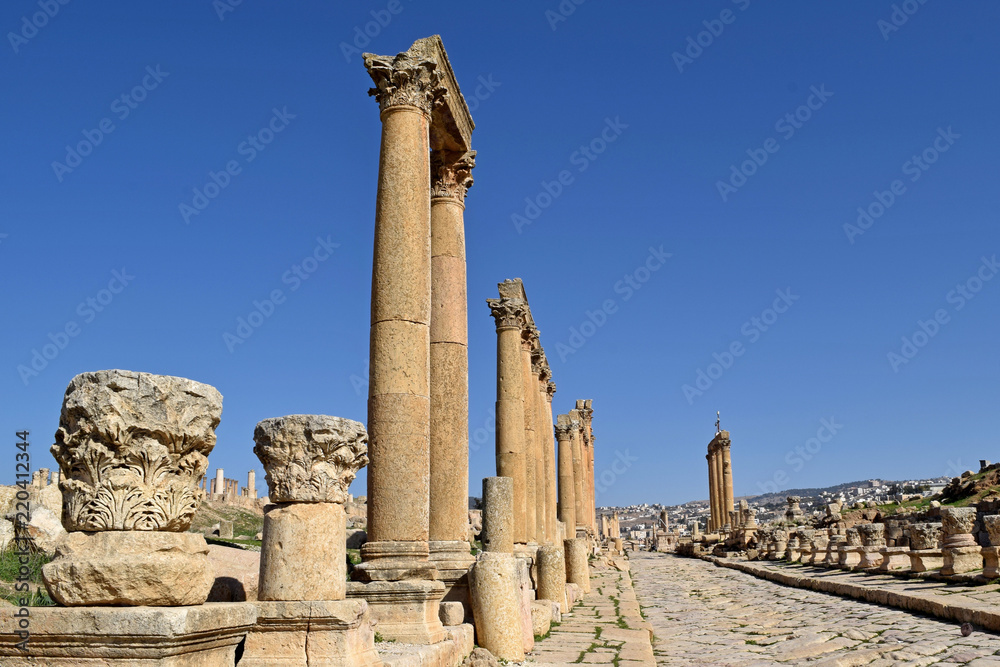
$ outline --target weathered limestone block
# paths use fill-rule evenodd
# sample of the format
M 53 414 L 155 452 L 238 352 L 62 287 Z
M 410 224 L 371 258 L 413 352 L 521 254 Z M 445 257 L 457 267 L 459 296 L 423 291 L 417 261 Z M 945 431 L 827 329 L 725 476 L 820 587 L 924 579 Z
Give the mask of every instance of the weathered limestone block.
M 244 602 L 176 607 L 36 607 L 31 609 L 29 651 L 25 653 L 14 645 L 20 640 L 12 629 L 17 626 L 16 607 L 0 608 L 0 663 L 5 667 L 81 667 L 114 665 L 172 667 L 210 667 L 235 664 L 237 649 L 254 625 L 257 615 L 254 604 Z M 144 533 L 144 535 L 164 535 L 164 533 Z
M 774 546 L 773 552 L 770 548 L 769 551 L 769 559 L 781 559 L 785 557 L 788 545 L 789 536 L 788 531 L 782 528 L 776 528 L 773 534 Z
M 784 559 L 790 562 L 794 562 L 798 561 L 800 557 L 799 536 L 797 532 L 794 532 L 790 534 L 787 544 Z
M 283 417 L 263 420 L 257 424 L 254 434 L 255 445 L 253 450 L 265 468 L 271 503 L 298 502 L 347 503 L 348 489 L 358 471 L 368 463 L 368 435 L 363 425 L 356 421 L 324 415 L 292 415 Z
M 785 516 L 788 521 L 795 521 L 803 516 L 803 512 L 800 507 L 801 496 L 789 496 L 786 498 L 787 506 Z
M 456 601 L 442 601 L 439 605 L 439 616 L 443 626 L 447 627 L 459 625 L 464 622 L 465 614 L 465 607 L 462 602 Z
M 563 550 L 553 545 L 544 545 L 539 548 L 538 555 L 538 580 L 537 599 L 557 602 L 562 613 L 568 611 L 565 588 L 566 582 L 566 570 Z
M 878 568 L 882 562 L 881 550 L 885 547 L 885 524 L 879 523 L 872 524 L 862 524 L 856 527 L 862 543 L 860 551 L 860 559 L 854 569 L 859 570 Z
M 68 531 L 139 530 L 186 531 L 203 494 L 197 485 L 207 469 L 208 455 L 215 445 L 215 429 L 221 420 L 222 396 L 214 387 L 183 378 L 119 370 L 109 370 L 79 374 L 70 381 L 64 398 L 60 422 L 51 451 L 60 465 L 63 481 L 63 523 Z
M 942 530 L 942 525 L 937 523 L 918 523 L 909 525 L 908 532 L 911 548 L 909 555 L 912 572 L 922 572 L 942 568 L 944 559 L 943 553 L 938 546 Z
M 334 601 L 274 601 L 256 603 L 257 622 L 246 638 L 243 656 L 239 663 L 240 667 L 258 667 L 323 665 L 353 667 L 380 667 L 382 663 L 374 645 L 374 629 L 367 603 L 363 600 L 338 600 Z
M 908 547 L 883 547 L 880 549 L 881 559 L 881 563 L 878 569 L 880 572 L 903 571 L 910 569 L 911 565 Z
M 984 560 L 983 571 L 983 575 L 990 579 L 997 578 L 1000 574 L 1000 515 L 986 515 L 983 519 L 984 526 L 986 530 L 990 544 L 990 546 L 981 548 L 982 554 Z
M 973 571 L 983 567 L 983 557 L 972 533 L 975 525 L 977 513 L 976 509 L 971 507 L 946 508 L 941 511 L 944 540 L 942 546 L 944 561 L 941 572 L 945 576 Z
M 517 559 L 511 554 L 495 551 L 484 551 L 477 556 L 477 562 L 469 572 L 470 594 L 475 622 L 477 644 L 491 652 L 495 657 L 512 662 L 524 661 L 520 593 L 518 587 Z
M 812 552 L 808 563 L 814 565 L 819 565 L 823 563 L 826 556 L 829 540 L 829 536 L 826 530 L 816 530 L 811 541 L 811 548 Z
M 261 554 L 258 599 L 270 601 L 297 601 L 340 600 L 346 597 L 346 515 L 342 505 L 337 503 L 280 503 L 266 506 Z
M 829 541 L 828 541 L 826 554 L 822 564 L 827 567 L 837 567 L 839 564 L 839 558 L 840 548 L 846 544 L 846 536 L 832 531 L 836 529 L 830 529 Z
M 565 564 L 567 575 L 567 582 L 577 584 L 585 595 L 590 592 L 588 552 L 588 546 L 584 538 L 572 538 L 564 541 Z
M 159 531 L 102 531 L 93 533 L 71 532 L 57 549 L 55 559 L 43 567 L 43 577 L 49 593 L 59 604 L 67 606 L 99 605 L 160 606 L 200 605 L 205 602 L 214 581 L 214 574 L 208 566 L 208 546 L 201 535 L 193 533 L 171 533 Z
M 545 635 L 549 632 L 552 620 L 552 606 L 549 601 L 542 601 L 540 600 L 531 602 L 531 610 L 532 630 L 534 637 L 540 637 Z
M 483 479 L 482 542 L 484 551 L 502 553 L 513 553 L 514 545 L 514 481 L 508 477 L 488 477 Z
M 843 545 L 839 547 L 839 553 L 838 566 L 842 569 L 852 569 L 861 562 L 861 557 L 860 551 L 862 546 L 859 530 L 855 527 L 847 530 L 845 535 L 846 539 Z

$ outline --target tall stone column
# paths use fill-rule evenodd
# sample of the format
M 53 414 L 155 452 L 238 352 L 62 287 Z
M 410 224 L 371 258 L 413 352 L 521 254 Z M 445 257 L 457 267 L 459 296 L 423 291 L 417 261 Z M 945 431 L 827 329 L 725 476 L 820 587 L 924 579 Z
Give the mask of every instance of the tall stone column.
M 253 499 L 257 499 L 257 494 L 255 480 L 255 471 L 251 469 L 248 473 L 248 479 L 247 488 L 248 496 Z
M 712 454 L 710 450 L 706 455 L 708 471 L 709 509 L 708 532 L 712 531 L 716 516 L 715 491 L 715 485 L 714 462 Z
M 464 220 L 465 196 L 472 183 L 471 171 L 474 166 L 475 151 L 465 153 L 437 150 L 431 153 L 431 311 L 430 334 L 430 505 L 429 539 L 430 559 L 436 566 L 446 588 L 445 599 L 461 601 L 468 606 L 468 569 L 474 561 L 468 541 L 468 376 L 467 294 Z
M 716 502 L 717 511 L 715 525 L 715 530 L 720 530 L 725 522 L 724 501 L 724 488 L 722 470 L 722 461 L 721 452 L 718 447 L 713 447 L 713 458 L 715 474 Z
M 537 330 L 536 333 L 536 348 L 532 350 L 531 361 L 531 379 L 530 390 L 525 397 L 533 402 L 533 410 L 535 469 L 535 499 L 537 534 L 537 540 L 541 545 L 549 540 L 547 518 L 546 486 L 545 449 L 545 435 L 549 429 L 544 422 L 544 402 L 542 390 L 542 381 L 544 354 L 540 346 L 537 346 Z
M 595 473 L 595 460 L 594 439 L 592 433 L 589 439 L 588 456 L 588 522 L 592 532 L 596 535 L 596 496 Z
M 525 497 L 528 543 L 538 543 L 537 490 L 537 444 L 535 436 L 536 412 L 536 402 L 532 399 L 537 382 L 532 374 L 531 353 L 539 335 L 533 327 L 525 327 L 522 331 L 521 350 L 522 368 L 524 424 L 524 450 L 526 488 Z
M 721 452 L 723 483 L 724 523 L 729 522 L 726 518 L 734 509 L 734 499 L 732 469 L 731 456 L 731 442 L 728 437 L 721 440 Z
M 546 480 L 546 486 L 548 521 L 550 534 L 549 539 L 558 546 L 562 546 L 562 540 L 559 536 L 558 525 L 560 518 L 558 514 L 558 468 L 556 454 L 556 445 L 554 439 L 552 403 L 553 397 L 556 390 L 556 384 L 550 380 L 545 382 L 546 389 L 545 398 L 545 421 L 546 425 L 545 432 Z
M 585 475 L 584 450 L 582 434 L 582 424 L 576 411 L 571 411 L 571 422 L 573 438 L 573 459 L 574 481 L 576 530 L 586 530 L 587 501 L 585 487 Z
M 430 378 L 430 341 L 431 285 L 429 127 L 433 103 L 440 95 L 440 74 L 434 62 L 412 49 L 395 57 L 365 55 L 365 66 L 377 86 L 369 91 L 379 101 L 382 129 L 375 222 L 372 291 L 368 423 L 371 463 L 368 469 L 368 541 L 362 548 L 363 562 L 353 573 L 361 581 L 416 579 L 436 579 L 437 573 L 429 562 Z
M 497 347 L 496 451 L 498 476 L 513 479 L 514 541 L 524 545 L 529 541 L 526 506 L 525 438 L 523 396 L 524 388 L 521 353 L 521 330 L 525 322 L 526 310 L 525 303 L 519 299 L 500 298 L 486 300 L 496 323 L 498 340 Z
M 559 499 L 558 504 L 559 520 L 565 524 L 568 540 L 570 535 L 575 536 L 576 514 L 574 457 L 573 452 L 574 446 L 573 427 L 567 415 L 559 415 L 554 429 L 556 438 L 558 442 L 558 487 Z
M 217 468 L 216 471 L 215 484 L 213 488 L 213 493 L 218 494 L 224 495 L 225 491 L 224 483 L 225 484 L 224 472 L 224 468 Z

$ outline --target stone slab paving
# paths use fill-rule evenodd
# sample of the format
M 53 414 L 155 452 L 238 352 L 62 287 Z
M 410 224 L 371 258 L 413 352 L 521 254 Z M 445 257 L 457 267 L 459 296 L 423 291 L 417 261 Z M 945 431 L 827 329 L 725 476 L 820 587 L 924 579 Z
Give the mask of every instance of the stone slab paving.
M 723 567 L 733 568 L 779 583 L 862 600 L 932 615 L 942 619 L 969 623 L 994 632 L 1000 632 L 1000 585 L 994 584 L 979 585 L 968 583 L 951 583 L 939 580 L 869 572 L 856 572 L 775 561 L 752 561 L 706 557 L 706 559 Z
M 551 630 L 547 639 L 536 642 L 535 648 L 524 664 L 535 666 L 549 666 L 577 664 L 594 665 L 615 665 L 619 667 L 650 667 L 656 664 L 651 643 L 651 627 L 642 617 L 628 568 L 628 561 L 621 559 L 619 563 L 622 569 L 596 565 L 591 569 L 591 592 L 562 617 L 562 622 Z
M 784 586 L 702 560 L 657 553 L 633 553 L 631 564 L 637 598 L 655 633 L 654 650 L 657 665 L 712 665 L 730 667 L 762 667 L 768 665 L 813 665 L 825 667 L 862 665 L 889 666 L 971 665 L 975 667 L 1000 666 L 1000 635 L 977 630 L 967 637 L 961 635 L 959 624 L 882 606 L 800 588 Z

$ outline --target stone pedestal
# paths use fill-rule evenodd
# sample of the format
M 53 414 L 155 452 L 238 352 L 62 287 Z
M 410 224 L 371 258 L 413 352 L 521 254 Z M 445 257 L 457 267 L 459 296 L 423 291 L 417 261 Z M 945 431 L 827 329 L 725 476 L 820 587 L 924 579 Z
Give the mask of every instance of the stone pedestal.
M 846 538 L 842 535 L 831 535 L 827 547 L 826 554 L 821 564 L 826 567 L 837 567 L 839 564 L 839 550 L 845 543 Z
M 974 528 L 977 512 L 975 508 L 944 508 L 941 513 L 944 536 L 942 547 L 944 558 L 941 574 L 946 576 L 968 572 L 982 568 L 983 560 L 980 549 L 971 533 Z
M 208 561 L 208 546 L 201 534 L 136 531 L 109 531 L 95 533 L 73 532 L 57 547 L 55 559 L 43 567 L 43 576 L 47 589 L 54 600 L 64 606 L 113 605 L 138 606 L 174 606 L 197 605 L 205 602 L 215 578 Z
M 341 503 L 321 503 L 294 502 L 268 505 L 265 510 L 261 555 L 258 600 L 302 601 L 343 600 L 346 594 L 346 514 Z M 321 577 L 312 574 L 322 573 Z
M 559 604 L 561 613 L 568 611 L 565 589 L 566 580 L 567 576 L 563 551 L 554 545 L 544 545 L 539 548 L 537 569 L 538 577 L 537 599 L 553 601 Z
M 845 546 L 839 547 L 838 567 L 841 569 L 854 569 L 861 561 L 861 555 L 860 551 L 862 547 L 858 546 Z
M 6 667 L 72 667 L 97 666 L 204 667 L 235 664 L 237 648 L 257 620 L 257 612 L 253 603 L 211 603 L 197 606 L 162 607 L 36 607 L 31 609 L 30 634 L 27 653 L 14 646 L 21 640 L 12 629 L 17 626 L 16 607 L 0 607 L 0 663 Z
M 459 602 L 471 610 L 469 603 L 468 572 L 475 560 L 471 553 L 469 542 L 452 540 L 453 541 L 430 541 L 429 546 L 429 559 L 438 571 L 438 578 L 445 586 L 446 591 L 443 600 Z
M 960 574 L 978 570 L 983 568 L 983 557 L 979 546 L 973 544 L 968 546 L 952 547 L 946 546 L 942 549 L 943 553 L 943 562 L 941 572 L 942 575 L 949 575 Z
M 910 569 L 909 549 L 906 547 L 883 547 L 880 551 L 882 557 L 882 561 L 878 570 L 882 572 L 903 571 Z
M 345 667 L 379 667 L 383 664 L 375 648 L 372 621 L 365 600 L 256 602 L 257 621 L 252 631 L 247 635 L 240 667 L 310 667 L 318 665 Z
M 519 596 L 517 562 L 513 554 L 498 552 L 484 552 L 478 555 L 477 560 L 470 573 L 470 591 L 475 622 L 477 644 L 488 650 L 496 657 L 512 662 L 524 661 L 524 653 L 522 625 L 522 604 Z
M 444 584 L 437 581 L 415 579 L 400 581 L 347 582 L 347 599 L 359 598 L 366 600 L 379 633 L 386 637 L 403 643 L 426 644 L 437 643 L 445 638 L 445 631 L 439 616 L 439 604 L 444 595 Z
M 863 546 L 857 549 L 860 551 L 858 563 L 852 568 L 855 570 L 866 570 L 878 568 L 881 566 L 883 558 L 882 551 L 885 547 L 869 546 Z
M 910 567 L 912 572 L 924 572 L 939 569 L 943 566 L 944 558 L 943 552 L 939 549 L 923 549 L 919 550 L 911 550 L 907 553 L 910 560 Z
M 983 576 L 989 579 L 1000 577 L 1000 547 L 996 546 L 990 546 L 981 548 L 981 552 L 983 559 Z
M 577 584 L 585 594 L 590 592 L 588 549 L 586 540 L 579 538 L 565 540 L 564 549 L 567 578 L 567 582 Z

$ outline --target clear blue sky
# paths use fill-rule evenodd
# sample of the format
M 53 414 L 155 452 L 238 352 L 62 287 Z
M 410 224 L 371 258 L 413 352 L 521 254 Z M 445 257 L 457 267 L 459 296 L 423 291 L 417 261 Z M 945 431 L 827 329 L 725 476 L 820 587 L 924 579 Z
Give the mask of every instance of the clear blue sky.
M 33 431 L 34 465 L 46 465 L 66 383 L 77 373 L 113 367 L 183 376 L 215 385 L 226 398 L 212 465 L 245 482 L 257 420 L 293 413 L 324 413 L 365 421 L 369 317 L 373 225 L 380 125 L 367 74 L 352 41 L 367 28 L 373 36 L 361 50 L 394 55 L 421 37 L 440 33 L 475 117 L 478 159 L 466 214 L 470 301 L 471 489 L 495 472 L 491 412 L 495 397 L 495 330 L 485 302 L 503 278 L 522 277 L 558 384 L 554 409 L 564 413 L 576 398 L 593 398 L 601 504 L 672 503 L 707 497 L 705 453 L 718 409 L 732 437 L 736 494 L 755 494 L 777 475 L 782 489 L 868 478 L 950 475 L 1000 455 L 991 422 L 998 405 L 1000 279 L 977 283 L 983 260 L 999 253 L 997 168 L 1000 64 L 997 3 L 909 0 L 894 19 L 892 1 L 820 3 L 634 3 L 584 2 L 563 17 L 556 2 L 243 3 L 225 12 L 208 0 L 180 3 L 70 2 L 28 28 L 39 2 L 9 0 L 0 11 L 0 82 L 4 95 L 0 156 L 0 269 L 2 292 L 0 431 L 8 442 L 20 428 Z M 276 289 L 284 300 L 242 343 L 223 339 Z M 36 376 L 18 370 L 56 344 Z M 881 215 L 855 231 L 859 206 Z M 0 481 L 12 482 L 13 450 L 8 448 Z M 518 228 L 514 214 L 535 218 Z

